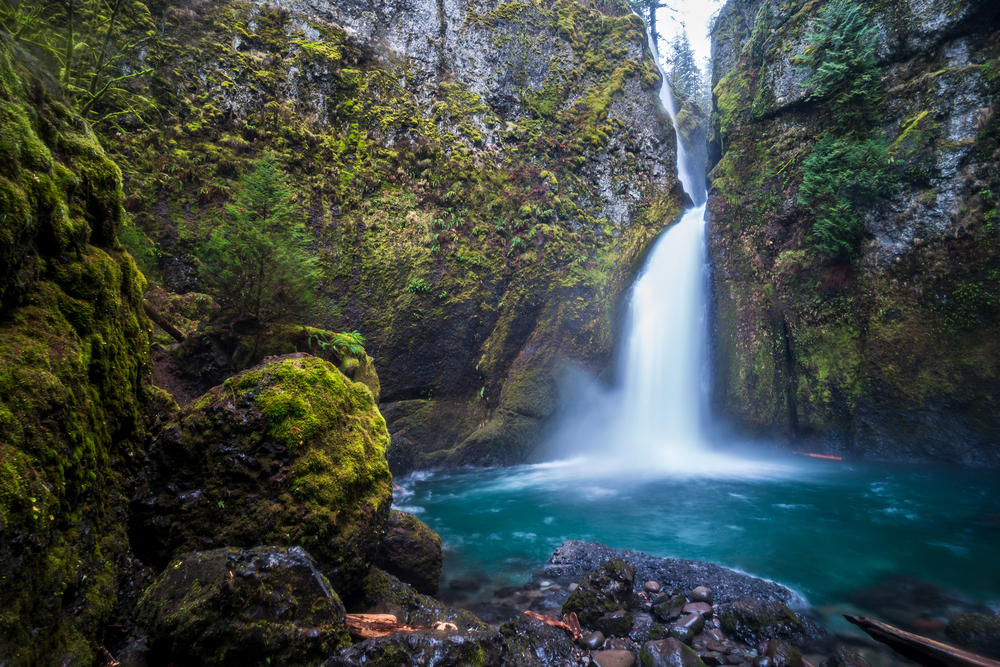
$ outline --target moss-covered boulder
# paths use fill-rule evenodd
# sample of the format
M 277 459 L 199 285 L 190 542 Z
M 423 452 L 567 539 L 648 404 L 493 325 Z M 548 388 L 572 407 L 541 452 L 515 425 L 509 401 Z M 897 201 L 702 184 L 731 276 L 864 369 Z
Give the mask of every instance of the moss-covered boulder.
M 248 550 L 229 548 L 183 554 L 173 561 L 143 595 L 138 608 L 138 621 L 148 634 L 148 647 L 163 663 L 194 664 L 213 666 L 260 664 L 279 665 L 315 665 L 349 642 L 344 607 L 324 576 L 316 569 L 315 562 L 302 548 L 259 547 Z
M 784 603 L 778 600 L 764 600 L 753 598 L 742 598 L 733 602 L 721 605 L 719 613 L 722 629 L 728 634 L 749 645 L 758 645 L 762 640 L 779 639 L 784 640 L 794 647 L 818 651 L 824 651 L 832 648 L 832 639 L 826 631 L 796 613 Z
M 382 613 L 393 614 L 400 623 L 418 626 L 431 626 L 437 622 L 453 623 L 461 630 L 489 630 L 490 626 L 465 609 L 449 607 L 429 596 L 418 593 L 414 588 L 374 566 L 365 578 L 360 593 L 348 601 L 348 606 L 351 611 L 367 613 Z
M 232 378 L 182 409 L 152 446 L 145 464 L 144 477 L 133 504 L 132 548 L 163 565 L 176 553 L 223 546 L 300 545 L 307 547 L 337 592 L 344 595 L 357 590 L 380 541 L 391 503 L 391 479 L 384 456 L 389 436 L 367 388 L 349 380 L 330 363 L 302 353 L 273 358 Z
M 37 62 L 23 55 L 0 30 L 0 601 L 0 665 L 90 664 L 115 600 L 117 574 L 128 560 L 125 483 L 146 439 L 145 405 L 149 396 L 149 324 L 140 307 L 145 281 L 116 235 L 123 222 L 121 172 L 97 143 L 89 125 L 71 110 L 53 80 L 36 69 Z
M 646 642 L 640 649 L 639 658 L 639 666 L 644 667 L 705 667 L 705 664 L 694 650 L 673 638 L 668 638 L 663 640 Z
M 959 644 L 977 652 L 993 656 L 1000 656 L 1000 614 L 966 614 L 952 620 L 947 624 L 945 632 L 948 637 Z
M 437 593 L 443 561 L 443 549 L 440 537 L 424 523 L 411 514 L 392 509 L 382 545 L 374 561 L 379 567 L 413 587 L 422 594 L 433 595 Z
M 620 558 L 616 558 L 607 561 L 597 569 L 585 576 L 563 605 L 562 610 L 564 615 L 575 611 L 581 624 L 593 626 L 599 617 L 609 615 L 619 610 L 630 608 L 634 594 L 635 567 Z

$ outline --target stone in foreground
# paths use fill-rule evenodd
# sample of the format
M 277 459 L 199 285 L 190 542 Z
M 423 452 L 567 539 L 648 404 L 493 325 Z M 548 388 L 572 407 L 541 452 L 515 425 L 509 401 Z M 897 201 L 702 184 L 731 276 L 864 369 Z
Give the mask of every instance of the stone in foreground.
M 411 585 L 420 593 L 427 595 L 437 594 L 443 561 L 443 549 L 440 537 L 424 523 L 411 514 L 395 510 L 391 510 L 384 539 L 375 559 L 375 565 L 404 582 Z
M 562 607 L 562 614 L 575 612 L 583 625 L 593 626 L 598 618 L 622 609 L 627 610 L 631 605 L 634 593 L 635 568 L 620 558 L 616 558 L 607 561 L 583 578 Z
M 694 650 L 673 638 L 663 640 L 646 642 L 640 650 L 639 661 L 642 667 L 705 667 L 704 663 Z
M 241 666 L 267 659 L 272 666 L 317 663 L 349 642 L 343 605 L 309 555 L 301 548 L 260 547 L 247 550 L 228 548 L 198 553 L 187 553 L 175 559 L 148 589 L 139 603 L 137 621 L 148 632 L 149 653 L 168 657 L 177 664 L 203 664 L 209 667 Z

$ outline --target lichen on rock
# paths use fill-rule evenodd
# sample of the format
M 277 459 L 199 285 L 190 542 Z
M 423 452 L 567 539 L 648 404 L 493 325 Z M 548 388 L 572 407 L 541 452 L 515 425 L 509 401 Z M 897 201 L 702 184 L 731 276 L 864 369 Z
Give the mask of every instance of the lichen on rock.
M 328 361 L 298 353 L 274 358 L 233 377 L 182 409 L 151 447 L 145 465 L 144 478 L 132 504 L 134 516 L 130 533 L 134 549 L 163 565 L 178 552 L 223 546 L 298 545 L 307 548 L 338 593 L 346 596 L 357 590 L 381 539 L 391 500 L 391 477 L 384 457 L 389 438 L 368 388 L 350 381 Z

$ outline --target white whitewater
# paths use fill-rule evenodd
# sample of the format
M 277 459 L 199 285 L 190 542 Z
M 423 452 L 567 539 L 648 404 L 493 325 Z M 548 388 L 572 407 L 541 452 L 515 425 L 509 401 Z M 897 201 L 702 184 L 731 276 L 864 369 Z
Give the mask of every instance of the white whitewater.
M 698 174 L 677 131 L 678 178 L 696 206 L 689 210 L 656 241 L 632 290 L 615 386 L 607 390 L 581 374 L 571 377 L 565 387 L 577 397 L 560 422 L 552 439 L 554 454 L 576 457 L 537 471 L 544 476 L 623 473 L 633 476 L 695 475 L 773 475 L 785 466 L 740 459 L 710 451 L 703 431 L 707 410 L 706 340 L 707 336 L 707 251 L 705 239 L 705 203 L 707 199 L 704 176 Z M 663 69 L 660 97 L 672 120 L 677 118 L 678 108 Z M 650 39 L 650 46 L 659 66 L 655 45 Z

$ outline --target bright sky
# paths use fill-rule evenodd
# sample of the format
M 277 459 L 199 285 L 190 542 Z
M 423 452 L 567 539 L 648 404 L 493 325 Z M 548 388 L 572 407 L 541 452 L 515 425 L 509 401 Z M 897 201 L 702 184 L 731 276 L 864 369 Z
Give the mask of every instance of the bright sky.
M 710 20 L 713 15 L 720 10 L 723 4 L 722 0 L 664 0 L 674 11 L 668 8 L 661 8 L 657 14 L 657 29 L 668 44 L 681 29 L 682 24 L 686 27 L 690 43 L 695 53 L 699 67 L 703 64 L 705 58 L 710 57 L 710 40 L 708 34 Z M 660 45 L 661 52 L 665 51 L 664 46 Z

